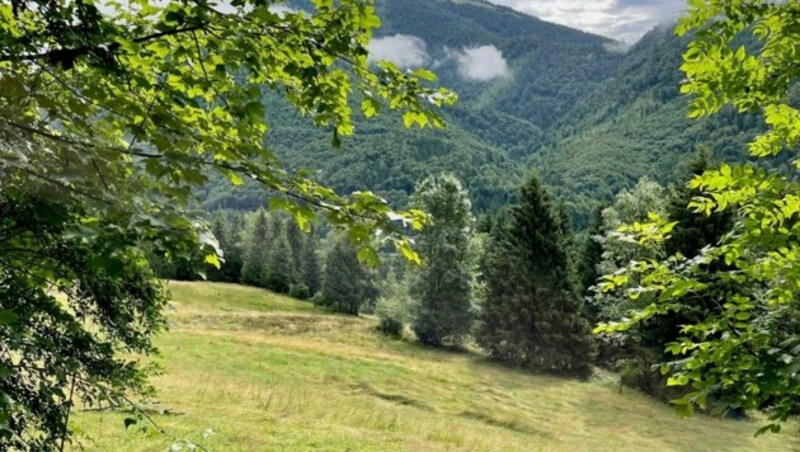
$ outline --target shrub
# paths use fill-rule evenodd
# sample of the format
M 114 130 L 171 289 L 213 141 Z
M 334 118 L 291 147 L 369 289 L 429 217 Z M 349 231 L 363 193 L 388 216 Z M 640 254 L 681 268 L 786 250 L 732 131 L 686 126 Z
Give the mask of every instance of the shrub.
M 410 315 L 407 300 L 383 297 L 379 299 L 376 309 L 376 313 L 380 319 L 378 330 L 387 335 L 397 337 L 402 336 L 405 325 L 409 320 Z
M 309 290 L 307 286 L 302 283 L 295 283 L 290 286 L 289 295 L 290 297 L 302 300 L 308 300 L 310 296 Z
M 384 283 L 382 290 L 383 295 L 378 300 L 375 311 L 380 320 L 378 330 L 387 335 L 397 337 L 401 337 L 405 326 L 411 319 L 411 313 L 415 308 L 415 303 L 409 293 L 407 281 L 396 279 L 392 274 Z

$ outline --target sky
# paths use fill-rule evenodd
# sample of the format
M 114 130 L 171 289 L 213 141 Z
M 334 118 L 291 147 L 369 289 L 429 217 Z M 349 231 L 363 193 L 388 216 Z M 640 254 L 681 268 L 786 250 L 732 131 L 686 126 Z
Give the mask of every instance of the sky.
M 515 9 L 535 16 L 547 21 L 562 24 L 629 43 L 633 43 L 649 30 L 660 24 L 672 22 L 686 7 L 686 0 L 488 0 L 493 3 L 511 7 Z

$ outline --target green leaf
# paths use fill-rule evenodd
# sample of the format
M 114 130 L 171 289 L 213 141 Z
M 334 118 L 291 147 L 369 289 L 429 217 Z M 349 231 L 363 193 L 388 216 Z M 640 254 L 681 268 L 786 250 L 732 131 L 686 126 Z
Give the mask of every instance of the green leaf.
M 381 261 L 376 250 L 370 246 L 363 246 L 358 250 L 357 257 L 359 262 L 366 265 L 375 266 Z
M 414 70 L 413 75 L 416 77 L 425 80 L 433 82 L 437 81 L 437 75 L 432 72 L 422 68 Z
M 748 312 L 740 312 L 735 315 L 735 319 L 745 321 L 743 320 L 748 320 L 751 318 L 751 314 Z
M 18 315 L 14 311 L 10 310 L 2 310 L 0 313 L 0 325 L 9 326 L 16 324 L 18 320 Z
M 207 254 L 204 259 L 204 262 L 213 266 L 214 267 L 219 270 L 220 269 L 222 264 L 221 263 L 218 256 L 214 253 L 210 253 L 212 254 Z
M 400 251 L 401 255 L 407 260 L 417 265 L 421 265 L 422 263 L 420 256 L 413 250 L 408 242 L 404 240 L 400 240 L 395 242 L 396 249 Z

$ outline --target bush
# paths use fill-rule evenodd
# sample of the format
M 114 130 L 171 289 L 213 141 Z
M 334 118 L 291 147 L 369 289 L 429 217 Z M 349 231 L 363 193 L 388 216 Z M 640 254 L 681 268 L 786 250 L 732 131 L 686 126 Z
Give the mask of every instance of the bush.
M 407 304 L 404 299 L 398 299 L 391 297 L 381 297 L 377 303 L 376 312 L 380 320 L 378 330 L 387 335 L 397 337 L 401 337 L 405 325 L 409 319 L 409 312 Z
M 397 337 L 401 337 L 405 326 L 411 319 L 411 313 L 415 304 L 408 292 L 407 282 L 403 280 L 398 280 L 392 275 L 385 283 L 382 291 L 383 295 L 378 300 L 375 311 L 380 320 L 378 330 L 387 335 Z
M 378 327 L 379 331 L 389 336 L 401 337 L 403 332 L 404 324 L 401 320 L 394 317 L 381 317 Z
M 302 300 L 308 300 L 310 296 L 309 289 L 305 284 L 301 283 L 295 283 L 290 286 L 289 293 L 290 297 Z

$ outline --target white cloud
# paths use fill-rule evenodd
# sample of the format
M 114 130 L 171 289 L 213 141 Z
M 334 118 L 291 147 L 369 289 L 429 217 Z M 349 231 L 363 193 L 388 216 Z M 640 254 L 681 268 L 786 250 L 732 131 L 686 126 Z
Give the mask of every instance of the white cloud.
M 427 51 L 427 46 L 424 40 L 418 37 L 407 35 L 398 34 L 396 35 L 374 39 L 369 43 L 370 61 L 388 60 L 394 62 L 398 67 L 405 68 L 413 68 L 422 66 L 428 62 L 430 58 Z
M 498 78 L 510 76 L 510 69 L 501 51 L 492 45 L 487 45 L 473 48 L 465 48 L 461 51 L 454 52 L 450 52 L 451 57 L 453 57 L 457 60 L 460 75 L 468 80 L 487 81 Z
M 297 12 L 297 10 L 288 6 L 280 4 L 273 4 L 268 7 L 269 11 L 282 17 L 284 14 L 292 14 Z
M 488 0 L 494 3 L 511 7 L 525 13 L 530 14 L 545 20 L 613 38 L 617 40 L 630 43 L 636 41 L 650 29 L 662 23 L 674 21 L 676 17 L 686 9 L 686 0 Z
M 631 43 L 620 41 L 615 41 L 609 42 L 603 45 L 604 50 L 610 53 L 625 54 L 631 49 L 632 45 Z

